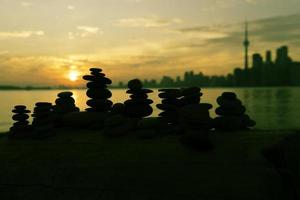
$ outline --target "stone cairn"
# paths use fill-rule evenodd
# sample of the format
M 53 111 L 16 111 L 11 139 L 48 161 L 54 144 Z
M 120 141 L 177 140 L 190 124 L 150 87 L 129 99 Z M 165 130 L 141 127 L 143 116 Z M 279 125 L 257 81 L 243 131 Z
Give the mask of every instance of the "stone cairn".
M 242 103 L 237 97 L 235 93 L 231 92 L 224 92 L 221 96 L 217 98 L 217 102 L 220 106 L 216 109 L 216 115 L 220 115 L 214 119 L 214 125 L 215 129 L 220 130 L 233 131 L 246 129 L 250 127 L 255 126 L 255 121 L 251 120 L 249 116 L 245 114 L 246 109 L 242 104 Z
M 180 109 L 180 115 L 179 121 L 181 125 L 185 131 L 184 135 L 182 136 L 180 140 L 183 144 L 188 146 L 194 149 L 204 151 L 202 150 L 207 150 L 211 149 L 213 145 L 212 144 L 209 138 L 210 131 L 213 127 L 212 119 L 209 114 L 209 110 L 212 108 L 212 104 L 203 103 L 199 103 L 201 104 L 191 104 L 184 106 Z
M 31 130 L 31 126 L 29 124 L 29 120 L 28 122 L 29 117 L 28 113 L 30 113 L 30 110 L 27 110 L 25 105 L 16 105 L 12 111 L 14 114 L 12 118 L 15 122 L 16 121 L 10 129 L 10 133 L 9 134 L 10 138 L 25 138 L 28 136 L 28 132 Z
M 38 137 L 42 137 L 40 138 L 46 137 L 53 134 L 50 132 L 53 130 L 54 126 L 54 122 L 53 107 L 51 103 L 45 102 L 39 102 L 35 104 L 35 106 L 34 111 L 32 115 L 33 119 L 32 125 L 35 132 L 35 136 Z
M 203 94 L 201 93 L 201 89 L 198 87 L 192 87 L 188 88 L 182 88 L 181 90 L 181 94 L 183 97 L 181 99 L 181 106 L 183 106 L 191 104 L 198 104 L 200 101 L 200 99 Z
M 132 98 L 124 102 L 124 113 L 127 117 L 140 119 L 148 116 L 152 114 L 153 110 L 151 106 L 150 105 L 154 102 L 150 99 L 148 99 L 148 93 L 152 93 L 153 91 L 149 89 L 144 89 L 141 81 L 137 79 L 135 79 L 128 82 L 128 86 L 129 90 L 128 89 L 126 93 L 131 94 L 129 98 Z
M 87 86 L 88 89 L 86 94 L 91 99 L 87 101 L 87 105 L 91 108 L 87 108 L 86 111 L 91 112 L 106 112 L 110 110 L 113 103 L 109 99 L 112 95 L 111 90 L 107 89 L 107 85 L 109 85 L 113 82 L 108 78 L 104 76 L 106 75 L 102 73 L 102 69 L 98 68 L 91 68 L 90 70 L 91 74 L 83 76 L 84 80 L 88 81 Z
M 181 100 L 179 98 L 181 97 L 181 93 L 180 89 L 160 89 L 159 92 L 160 92 L 158 96 L 162 99 L 161 104 L 157 104 L 156 107 L 162 111 L 159 115 L 161 120 L 166 123 L 169 124 L 177 124 L 178 122 L 178 109 L 181 104 Z
M 76 107 L 74 98 L 72 97 L 73 93 L 71 92 L 62 92 L 57 95 L 59 97 L 55 100 L 55 104 L 57 104 L 53 106 L 53 112 L 56 116 L 57 119 L 56 120 L 59 124 L 63 116 L 68 113 L 73 112 L 78 112 L 80 111 L 78 107 Z

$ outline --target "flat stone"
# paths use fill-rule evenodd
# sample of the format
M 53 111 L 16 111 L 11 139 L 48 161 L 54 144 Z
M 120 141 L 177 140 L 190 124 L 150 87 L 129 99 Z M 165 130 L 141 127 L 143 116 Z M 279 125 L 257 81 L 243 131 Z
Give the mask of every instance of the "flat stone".
M 148 95 L 144 93 L 145 94 L 141 93 L 139 94 L 133 94 L 129 96 L 131 99 L 147 99 L 148 97 Z
M 157 104 L 156 106 L 158 109 L 166 111 L 166 110 L 170 111 L 168 110 L 177 110 L 178 108 L 178 106 L 170 104 Z
M 117 103 L 113 105 L 111 109 L 111 112 L 116 114 L 120 114 L 124 112 L 125 106 L 123 103 Z
M 138 90 L 142 89 L 143 85 L 141 81 L 138 79 L 132 79 L 134 80 L 130 80 L 128 83 L 128 87 L 129 89 L 135 91 L 133 90 Z
M 16 105 L 14 108 L 17 110 L 25 110 L 26 108 L 26 106 L 24 105 Z
M 52 107 L 52 103 L 46 102 L 38 102 L 34 105 L 37 107 L 50 108 Z
M 12 110 L 13 113 L 22 114 L 29 113 L 32 111 L 28 110 L 21 110 L 16 109 Z
M 96 72 L 92 72 L 89 74 L 96 76 L 105 77 L 106 75 L 107 74 Z
M 234 131 L 243 130 L 247 127 L 244 126 L 243 119 L 239 116 L 222 116 L 214 119 L 213 123 L 216 130 L 230 131 Z
M 153 100 L 149 99 L 128 99 L 130 100 L 126 100 L 124 103 L 124 105 L 141 105 L 139 104 L 145 105 L 149 105 L 153 103 Z
M 106 77 L 91 75 L 86 75 L 82 77 L 84 78 L 82 79 L 96 83 L 105 85 L 109 85 L 112 84 L 112 81 Z
M 23 121 L 28 119 L 30 117 L 26 114 L 17 114 L 13 115 L 12 119 L 15 121 Z
M 111 91 L 107 89 L 88 89 L 86 94 L 87 94 L 88 97 L 94 99 L 107 99 L 111 97 L 112 95 Z
M 55 100 L 56 105 L 74 105 L 75 101 L 72 97 L 63 97 L 65 98 L 61 97 Z
M 177 105 L 178 107 L 180 105 L 181 101 L 180 99 L 164 99 L 160 102 L 163 104 Z
M 220 106 L 228 108 L 240 107 L 242 104 L 242 102 L 238 99 L 227 99 L 221 96 L 217 98 L 217 102 Z
M 215 112 L 216 112 L 217 115 L 225 116 L 236 115 L 241 115 L 245 113 L 246 109 L 244 106 L 240 106 L 238 107 L 230 108 L 218 107 Z
M 224 92 L 222 93 L 222 97 L 223 97 L 227 99 L 236 99 L 237 97 L 235 93 L 233 92 Z
M 197 94 L 199 94 L 201 90 L 199 87 L 191 87 L 189 88 L 182 88 L 181 91 L 182 95 L 185 96 Z
M 58 95 L 57 96 L 61 98 L 67 98 L 72 97 L 73 93 L 69 91 L 67 91 L 63 92 L 58 93 Z
M 139 95 L 143 95 L 149 93 L 153 93 L 153 90 L 149 89 L 142 89 L 138 90 L 127 90 L 126 93 L 130 94 Z
M 158 96 L 161 98 L 166 99 L 170 98 L 173 99 L 174 99 L 178 98 L 182 96 L 180 90 L 169 90 L 171 91 L 161 93 L 160 92 Z
M 87 105 L 93 108 L 99 108 L 103 107 L 105 108 L 109 108 L 113 105 L 112 101 L 105 99 L 91 99 L 87 101 Z
M 91 73 L 92 72 L 98 73 L 102 72 L 102 69 L 100 68 L 91 68 L 89 69 Z
M 107 85 L 106 85 L 102 83 L 92 82 L 90 82 L 86 84 L 87 88 L 93 89 L 94 88 L 99 88 L 104 89 L 102 88 L 107 88 Z

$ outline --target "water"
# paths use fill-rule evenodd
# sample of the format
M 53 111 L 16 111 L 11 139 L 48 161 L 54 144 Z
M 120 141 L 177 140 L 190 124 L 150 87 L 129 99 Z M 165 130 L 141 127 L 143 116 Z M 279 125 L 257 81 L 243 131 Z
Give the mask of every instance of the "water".
M 202 98 L 202 102 L 207 102 L 213 104 L 214 108 L 211 111 L 211 116 L 215 118 L 214 110 L 217 106 L 216 99 L 223 91 L 232 91 L 236 93 L 246 107 L 247 109 L 247 113 L 258 122 L 256 128 L 265 129 L 300 129 L 300 104 L 298 103 L 300 98 L 300 88 L 293 87 L 295 88 L 231 88 L 233 89 L 225 88 L 211 88 L 201 90 L 204 94 Z M 14 105 L 23 104 L 27 106 L 32 111 L 35 103 L 36 102 L 41 101 L 54 102 L 56 98 L 57 93 L 62 92 L 58 90 L 45 90 L 40 91 L 0 91 L 0 132 L 7 131 L 13 122 L 11 119 L 12 114 L 11 111 Z M 83 111 L 86 107 L 85 101 L 88 99 L 85 94 L 86 90 L 72 90 L 77 106 Z M 113 92 L 113 96 L 111 99 L 114 103 L 123 102 L 129 98 L 124 89 L 115 89 Z M 153 116 L 157 116 L 159 112 L 154 105 L 160 102 L 160 100 L 157 95 L 157 90 L 149 96 L 154 102 L 153 106 L 154 110 Z

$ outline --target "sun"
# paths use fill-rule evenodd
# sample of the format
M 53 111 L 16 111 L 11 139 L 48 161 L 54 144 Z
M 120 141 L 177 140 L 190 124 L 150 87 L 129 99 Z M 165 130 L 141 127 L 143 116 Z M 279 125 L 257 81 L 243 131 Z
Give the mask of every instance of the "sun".
M 78 79 L 79 73 L 76 71 L 70 71 L 68 75 L 69 80 L 73 82 L 77 81 Z

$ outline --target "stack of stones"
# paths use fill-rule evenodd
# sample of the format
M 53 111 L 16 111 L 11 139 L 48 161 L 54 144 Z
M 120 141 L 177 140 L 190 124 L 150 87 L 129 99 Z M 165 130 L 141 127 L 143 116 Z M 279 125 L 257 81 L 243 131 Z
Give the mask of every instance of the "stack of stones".
M 129 117 L 132 118 L 142 118 L 151 115 L 153 111 L 152 107 L 150 105 L 154 102 L 150 99 L 148 99 L 148 93 L 152 93 L 153 91 L 149 89 L 144 89 L 141 81 L 137 79 L 135 79 L 128 82 L 128 86 L 129 90 L 127 90 L 127 93 L 130 94 L 130 99 L 124 102 L 124 114 Z
M 12 111 L 14 113 L 15 113 L 12 118 L 15 122 L 16 121 L 10 129 L 10 137 L 13 138 L 24 138 L 28 136 L 27 132 L 31 130 L 31 127 L 28 120 L 29 116 L 29 115 L 27 114 L 31 112 L 25 108 L 27 107 L 23 105 L 16 105 Z
M 216 114 L 220 116 L 214 119 L 214 127 L 218 130 L 226 130 L 230 131 L 241 130 L 246 129 L 250 127 L 255 126 L 255 121 L 251 120 L 249 116 L 245 114 L 246 109 L 242 104 L 242 103 L 237 97 L 235 93 L 231 92 L 224 92 L 221 96 L 217 98 L 217 102 L 220 106 L 216 109 Z
M 180 118 L 179 118 L 181 126 L 185 129 L 185 133 L 181 138 L 180 140 L 183 144 L 188 146 L 197 150 L 207 150 L 211 149 L 213 145 L 212 144 L 209 138 L 209 134 L 211 129 L 213 128 L 212 119 L 209 114 L 209 110 L 212 108 L 212 104 L 203 103 L 199 103 L 201 104 L 193 104 L 187 105 L 185 106 L 180 109 Z
M 107 89 L 107 85 L 109 85 L 113 82 L 108 78 L 104 76 L 106 75 L 102 73 L 102 69 L 98 68 L 91 68 L 90 70 L 91 74 L 83 76 L 83 79 L 89 81 L 87 84 L 88 89 L 86 94 L 91 99 L 87 101 L 87 105 L 91 108 L 87 108 L 86 111 L 91 112 L 105 112 L 110 110 L 113 103 L 109 99 L 112 95 L 111 90 Z
M 35 104 L 35 106 L 34 111 L 32 115 L 34 117 L 33 120 L 32 124 L 33 128 L 37 134 L 36 136 L 39 137 L 44 137 L 48 136 L 53 129 L 54 127 L 54 117 L 52 108 L 52 104 L 47 102 L 39 102 Z
M 181 99 L 181 105 L 183 106 L 191 104 L 198 104 L 200 101 L 200 99 L 203 94 L 200 91 L 202 90 L 198 87 L 192 87 L 188 88 L 185 88 L 181 89 L 181 93 L 183 97 Z
M 184 106 L 180 109 L 179 115 L 179 119 L 180 123 L 184 128 L 186 130 L 192 130 L 207 131 L 212 129 L 213 128 L 212 123 L 212 119 L 209 114 L 209 111 L 212 107 L 212 105 L 207 103 L 202 103 L 198 104 L 192 104 Z
M 163 111 L 159 115 L 164 122 L 172 124 L 176 124 L 178 121 L 178 109 L 180 105 L 181 101 L 179 98 L 181 97 L 181 91 L 178 89 L 160 89 L 159 92 L 160 92 L 158 96 L 162 99 L 162 100 L 161 104 L 156 104 L 157 108 Z
M 53 111 L 57 118 L 58 122 L 62 119 L 63 115 L 64 115 L 71 112 L 79 112 L 79 108 L 75 106 L 75 101 L 73 97 L 72 98 L 73 93 L 71 92 L 62 92 L 57 95 L 58 97 L 55 101 L 56 106 L 53 106 Z

